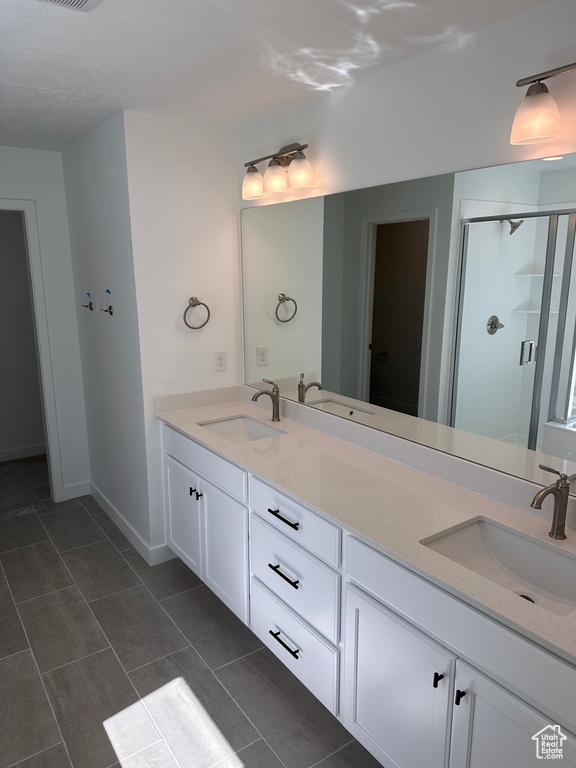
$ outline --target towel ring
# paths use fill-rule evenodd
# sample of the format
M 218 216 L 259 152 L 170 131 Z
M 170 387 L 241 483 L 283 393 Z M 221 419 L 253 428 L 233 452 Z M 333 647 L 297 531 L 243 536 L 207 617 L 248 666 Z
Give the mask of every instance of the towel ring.
M 207 324 L 210 319 L 211 314 L 209 307 L 205 303 L 198 300 L 198 298 L 193 296 L 189 300 L 188 305 L 184 312 L 183 317 L 184 322 L 188 328 L 195 330 L 203 328 Z M 199 306 L 204 306 L 207 312 L 207 316 L 204 322 L 197 326 L 191 325 L 187 320 L 187 315 L 190 310 Z
M 278 304 L 276 308 L 275 313 L 277 320 L 282 323 L 286 323 L 292 320 L 295 316 L 297 312 L 297 305 L 296 301 L 283 293 L 278 295 Z M 286 302 L 292 302 L 294 305 L 294 309 L 293 313 L 289 317 L 285 319 L 281 319 L 278 314 L 278 311 L 281 305 Z

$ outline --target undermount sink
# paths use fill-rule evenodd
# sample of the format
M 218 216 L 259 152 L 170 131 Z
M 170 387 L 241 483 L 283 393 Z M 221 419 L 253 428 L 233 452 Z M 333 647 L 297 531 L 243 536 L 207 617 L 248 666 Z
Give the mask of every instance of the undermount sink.
M 306 404 L 316 408 L 339 416 L 348 417 L 360 414 L 367 416 L 373 415 L 373 412 L 332 398 L 324 398 L 322 399 L 308 401 Z
M 240 415 L 232 417 L 203 422 L 199 422 L 198 425 L 221 437 L 235 443 L 244 443 L 251 442 L 282 434 L 286 434 L 286 432 L 272 425 L 246 415 Z
M 560 616 L 565 616 L 576 610 L 576 557 L 557 549 L 551 544 L 537 540 L 489 520 L 477 518 L 460 526 L 424 539 L 420 543 L 543 608 Z

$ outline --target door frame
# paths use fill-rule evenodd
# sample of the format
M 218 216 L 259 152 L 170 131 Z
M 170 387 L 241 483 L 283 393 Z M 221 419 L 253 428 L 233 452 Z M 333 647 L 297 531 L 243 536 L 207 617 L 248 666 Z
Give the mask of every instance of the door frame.
M 429 230 L 426 278 L 418 406 L 418 418 L 425 418 L 428 410 L 437 408 L 438 403 L 429 403 L 427 385 L 429 380 L 428 365 L 433 356 L 429 350 L 429 345 L 431 329 L 432 289 L 436 255 L 435 250 L 437 219 L 437 208 L 429 208 L 371 215 L 361 218 L 359 274 L 358 360 L 356 384 L 356 398 L 369 402 L 370 372 L 371 363 L 369 345 L 371 341 L 377 228 L 379 224 L 398 223 L 410 221 L 429 220 Z
M 41 397 L 43 409 L 49 478 L 52 498 L 57 501 L 63 498 L 64 487 L 60 441 L 58 428 L 57 411 L 50 339 L 48 324 L 44 278 L 43 274 L 36 204 L 34 200 L 27 200 L 0 198 L 0 210 L 20 212 L 22 217 L 28 271 L 30 280 L 33 319 L 35 331 L 35 337 L 39 368 Z

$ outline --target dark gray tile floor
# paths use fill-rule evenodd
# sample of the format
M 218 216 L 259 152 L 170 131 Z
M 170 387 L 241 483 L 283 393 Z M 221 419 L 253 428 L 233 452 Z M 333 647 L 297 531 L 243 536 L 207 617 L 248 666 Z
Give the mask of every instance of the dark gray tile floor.
M 53 505 L 45 498 L 42 508 L 0 520 L 0 768 L 280 768 L 375 768 L 379 765 L 188 568 L 176 559 L 150 568 L 91 496 Z

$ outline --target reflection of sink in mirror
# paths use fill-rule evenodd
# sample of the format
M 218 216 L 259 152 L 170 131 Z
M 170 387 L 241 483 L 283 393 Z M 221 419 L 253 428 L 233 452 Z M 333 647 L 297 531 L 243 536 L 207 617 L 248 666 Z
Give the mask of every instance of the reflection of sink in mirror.
M 482 519 L 475 519 L 461 526 L 422 540 L 422 544 L 543 608 L 560 616 L 565 616 L 576 610 L 576 557 L 557 549 L 554 545 L 531 538 L 494 522 Z
M 245 415 L 240 415 L 227 418 L 204 422 L 199 422 L 198 425 L 221 437 L 235 443 L 245 443 L 287 433 L 285 431 L 266 423 Z
M 346 417 L 348 418 L 356 416 L 371 416 L 374 412 L 348 404 L 345 402 L 330 398 L 323 398 L 315 401 L 308 401 L 306 404 L 318 409 L 340 416 Z

